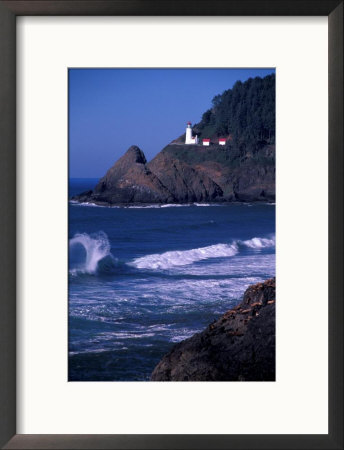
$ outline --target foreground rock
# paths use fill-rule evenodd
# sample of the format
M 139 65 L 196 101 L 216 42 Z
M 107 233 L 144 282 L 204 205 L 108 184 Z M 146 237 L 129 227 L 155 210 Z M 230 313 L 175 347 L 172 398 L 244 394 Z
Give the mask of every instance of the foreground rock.
M 177 344 L 172 349 L 160 362 L 154 370 L 151 377 L 151 381 L 275 381 L 275 278 L 251 286 L 246 290 L 242 302 L 236 307 L 226 312 L 221 318 L 210 325 L 203 332 L 196 334 L 192 337 Z

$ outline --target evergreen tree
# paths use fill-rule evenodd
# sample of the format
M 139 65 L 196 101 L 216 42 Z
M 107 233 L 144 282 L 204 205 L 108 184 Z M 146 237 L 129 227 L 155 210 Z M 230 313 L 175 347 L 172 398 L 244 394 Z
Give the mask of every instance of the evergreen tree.
M 201 122 L 195 126 L 195 130 L 200 134 L 200 138 L 226 136 L 231 136 L 235 146 L 255 149 L 260 147 L 265 144 L 273 144 L 275 141 L 275 74 L 262 77 L 251 78 L 244 82 L 238 81 L 234 84 L 233 88 L 225 91 L 221 94 L 214 97 L 212 101 L 212 108 L 207 111 L 203 114 Z

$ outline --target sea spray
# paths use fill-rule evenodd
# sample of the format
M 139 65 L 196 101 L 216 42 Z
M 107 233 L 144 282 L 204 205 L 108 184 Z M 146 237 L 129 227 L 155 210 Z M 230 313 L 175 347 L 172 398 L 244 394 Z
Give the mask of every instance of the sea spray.
M 73 252 L 75 252 L 77 247 L 80 246 L 84 249 L 85 254 L 84 258 L 76 263 L 69 264 L 75 267 L 70 267 L 70 273 L 80 273 L 95 274 L 98 270 L 101 263 L 103 263 L 103 267 L 113 266 L 114 259 L 110 251 L 110 244 L 107 236 L 103 231 L 90 235 L 86 233 L 81 233 L 75 234 L 73 238 L 69 240 L 70 261 L 73 260 Z

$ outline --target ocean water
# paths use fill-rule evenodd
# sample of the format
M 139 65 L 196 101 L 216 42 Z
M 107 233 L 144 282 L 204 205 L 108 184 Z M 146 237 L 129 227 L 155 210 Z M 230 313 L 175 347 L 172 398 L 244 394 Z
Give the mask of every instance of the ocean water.
M 202 330 L 211 322 L 240 301 L 245 290 L 251 284 L 264 280 L 275 275 L 275 204 L 250 204 L 206 205 L 202 204 L 135 207 L 101 207 L 90 204 L 69 204 L 69 381 L 149 381 L 150 374 L 163 355 L 176 343 Z M 94 187 L 96 179 L 70 179 L 69 196 Z

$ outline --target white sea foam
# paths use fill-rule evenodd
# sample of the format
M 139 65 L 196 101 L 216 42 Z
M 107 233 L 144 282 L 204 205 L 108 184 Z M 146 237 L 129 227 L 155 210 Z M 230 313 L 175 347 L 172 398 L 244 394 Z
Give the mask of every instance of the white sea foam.
M 188 207 L 192 206 L 201 207 L 222 206 L 221 204 L 217 203 L 199 203 L 196 202 L 192 203 L 174 204 L 165 204 L 161 205 L 162 208 L 171 207 Z
M 200 331 L 199 329 L 194 329 L 188 330 L 184 328 L 185 329 L 178 329 L 174 332 L 173 336 L 170 337 L 170 342 L 177 343 L 191 337 L 196 333 Z
M 162 203 L 161 208 L 178 207 L 188 207 L 191 205 L 189 204 L 163 204 Z
M 131 209 L 141 209 L 160 208 L 170 208 L 181 207 L 202 206 L 219 206 L 218 204 L 200 203 L 172 203 L 168 204 L 158 204 L 138 205 L 126 206 L 126 208 Z
M 227 257 L 233 256 L 238 253 L 238 245 L 234 243 L 232 244 L 220 244 L 188 250 L 180 251 L 170 251 L 160 254 L 154 254 L 134 259 L 129 265 L 133 266 L 140 269 L 168 269 L 177 266 L 182 266 L 210 258 Z
M 139 339 L 143 338 L 152 337 L 156 334 L 154 333 L 142 333 L 126 332 L 122 332 L 122 331 L 117 333 L 115 332 L 111 335 L 118 339 Z
M 159 254 L 153 254 L 134 259 L 133 261 L 128 264 L 139 269 L 170 269 L 174 267 L 190 265 L 196 262 L 212 258 L 231 257 L 237 255 L 241 246 L 245 246 L 254 249 L 261 249 L 275 246 L 275 237 L 265 238 L 254 237 L 253 239 L 242 241 L 235 241 L 230 244 L 219 243 L 219 244 L 194 249 L 170 251 Z
M 75 204 L 78 206 L 85 207 L 102 208 L 108 208 L 112 209 L 121 208 L 120 206 L 116 205 L 101 205 L 91 202 L 75 202 L 71 201 L 69 202 L 75 205 Z
M 181 207 L 189 207 L 193 205 L 191 204 L 174 204 L 170 203 L 172 204 L 154 204 L 140 205 L 136 205 L 124 206 L 124 208 L 133 209 L 151 209 L 162 208 Z
M 110 250 L 110 244 L 106 234 L 104 232 L 100 232 L 92 236 L 88 235 L 87 233 L 77 234 L 69 241 L 69 247 L 71 252 L 76 245 L 80 245 L 85 249 L 86 255 L 84 262 L 76 268 L 71 268 L 71 273 L 86 273 L 93 274 L 97 271 L 99 262 L 108 256 L 112 257 Z
M 160 205 L 156 204 L 149 204 L 147 205 L 139 205 L 123 206 L 123 208 L 130 209 L 149 209 L 160 208 Z
M 100 205 L 93 202 L 79 202 L 75 200 L 71 200 L 68 202 L 74 206 L 88 207 L 105 208 L 114 208 L 137 209 L 152 209 L 161 208 L 184 207 L 188 207 L 195 206 L 200 207 L 223 206 L 223 205 L 216 203 L 185 203 L 181 204 L 176 203 L 166 204 L 153 204 L 131 205 Z
M 275 245 L 275 238 L 262 238 L 254 237 L 254 238 L 242 242 L 242 244 L 250 248 L 257 249 L 269 247 L 274 247 Z
M 271 277 L 275 272 L 275 255 L 271 253 L 267 254 L 261 253 L 259 255 L 256 249 L 254 254 L 249 255 L 244 253 L 239 253 L 233 258 L 226 258 L 211 260 L 211 269 L 208 264 L 194 264 L 186 266 L 180 266 L 173 268 L 173 274 L 177 275 L 199 277 L 207 277 L 211 272 L 211 276 L 218 277 L 223 280 L 227 277 L 241 277 L 244 273 L 246 278 L 249 275 L 253 277 L 261 277 L 265 273 L 271 274 Z

